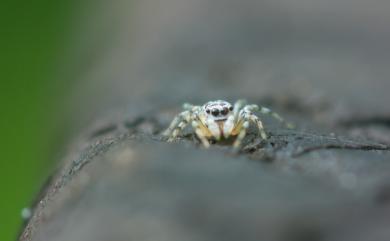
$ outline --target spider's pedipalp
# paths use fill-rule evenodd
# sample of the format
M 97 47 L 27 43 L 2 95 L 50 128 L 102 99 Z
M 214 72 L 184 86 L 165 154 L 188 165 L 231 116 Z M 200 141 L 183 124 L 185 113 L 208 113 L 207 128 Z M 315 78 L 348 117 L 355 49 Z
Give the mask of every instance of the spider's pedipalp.
M 215 139 L 220 140 L 221 136 L 221 133 L 219 125 L 215 121 L 208 119 L 206 122 L 207 128 L 208 130 L 212 135 Z
M 223 131 L 224 137 L 227 138 L 231 135 L 236 125 L 236 123 L 234 121 L 234 116 L 232 115 L 233 116 L 229 116 L 227 120 L 225 121 Z

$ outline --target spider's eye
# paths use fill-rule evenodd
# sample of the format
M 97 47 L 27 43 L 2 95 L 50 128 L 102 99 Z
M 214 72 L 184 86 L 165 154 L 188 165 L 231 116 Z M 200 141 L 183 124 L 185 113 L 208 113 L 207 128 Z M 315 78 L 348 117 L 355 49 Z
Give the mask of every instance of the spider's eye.
M 210 114 L 210 109 L 206 109 L 206 113 L 209 114 Z
M 218 116 L 219 114 L 219 110 L 217 109 L 213 109 L 212 112 L 211 112 L 213 116 Z
M 233 111 L 233 106 L 230 106 L 229 109 L 231 111 Z
M 222 115 L 227 115 L 229 111 L 228 108 L 224 107 L 226 108 L 223 108 L 223 110 L 221 112 Z

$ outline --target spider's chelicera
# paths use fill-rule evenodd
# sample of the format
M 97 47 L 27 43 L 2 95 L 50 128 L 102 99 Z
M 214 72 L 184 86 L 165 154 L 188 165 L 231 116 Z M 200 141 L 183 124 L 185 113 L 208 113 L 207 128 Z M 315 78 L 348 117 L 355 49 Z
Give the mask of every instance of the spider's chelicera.
M 209 141 L 214 140 L 218 142 L 222 139 L 227 139 L 231 137 L 235 137 L 233 145 L 235 148 L 239 148 L 249 126 L 250 122 L 255 123 L 262 139 L 267 139 L 267 135 L 265 131 L 262 123 L 258 117 L 253 112 L 258 111 L 263 114 L 269 114 L 283 123 L 283 119 L 276 113 L 267 108 L 263 107 L 259 108 L 256 104 L 246 105 L 245 100 L 239 100 L 233 105 L 226 101 L 220 100 L 215 101 L 210 101 L 202 106 L 191 105 L 187 103 L 183 105 L 184 111 L 176 116 L 169 127 L 163 134 L 168 137 L 168 141 L 173 141 L 184 128 L 190 123 L 195 133 L 205 147 L 209 147 Z

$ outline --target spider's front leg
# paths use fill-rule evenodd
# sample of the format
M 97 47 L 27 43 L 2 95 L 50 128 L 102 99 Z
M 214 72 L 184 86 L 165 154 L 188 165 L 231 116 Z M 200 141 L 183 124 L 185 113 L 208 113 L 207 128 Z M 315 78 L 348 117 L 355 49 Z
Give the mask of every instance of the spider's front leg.
M 164 131 L 163 135 L 167 137 L 168 137 L 168 142 L 169 142 L 173 141 L 182 130 L 190 123 L 192 115 L 192 113 L 190 110 L 186 110 L 177 115 L 171 123 L 169 127 Z
M 239 131 L 236 139 L 232 146 L 235 148 L 239 148 L 241 145 L 241 143 L 245 136 L 250 122 L 251 122 L 255 123 L 260 134 L 260 135 L 264 140 L 267 139 L 267 135 L 264 129 L 264 127 L 262 123 L 259 118 L 255 115 L 252 112 L 258 110 L 258 106 L 256 105 L 246 105 L 240 112 L 237 127 L 240 129 L 235 131 L 235 132 Z
M 195 132 L 195 133 L 202 143 L 205 148 L 209 148 L 210 145 L 208 140 L 206 136 L 205 129 L 201 127 L 202 124 L 198 121 L 197 120 L 193 120 L 192 122 L 192 126 Z
M 237 101 L 236 101 L 234 105 L 233 111 L 234 121 L 237 122 L 238 122 L 238 120 L 240 116 L 239 116 L 243 107 L 246 105 L 246 101 L 242 99 L 241 99 Z
M 244 117 L 249 120 L 256 124 L 258 130 L 261 136 L 264 140 L 268 138 L 266 133 L 265 132 L 263 124 L 261 121 L 253 112 L 259 110 L 259 108 L 257 105 L 253 104 L 254 105 L 249 105 L 245 106 L 243 110 L 242 109 L 243 115 Z
M 238 150 L 241 145 L 242 141 L 244 138 L 246 134 L 246 132 L 249 126 L 249 122 L 248 120 L 244 120 L 243 124 L 239 127 L 242 129 L 240 129 L 235 141 L 234 140 L 233 147 L 234 149 Z

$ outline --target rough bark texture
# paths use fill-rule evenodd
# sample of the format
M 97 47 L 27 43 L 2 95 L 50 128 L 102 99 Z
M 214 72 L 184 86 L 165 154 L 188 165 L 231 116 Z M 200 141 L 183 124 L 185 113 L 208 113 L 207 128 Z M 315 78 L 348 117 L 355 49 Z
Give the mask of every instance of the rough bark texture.
M 390 58 L 384 51 L 390 38 L 389 26 L 381 24 L 388 16 L 380 11 L 387 3 L 369 3 L 376 13 L 369 12 L 363 17 L 358 10 L 366 10 L 366 5 L 358 1 L 351 10 L 332 1 L 326 6 L 299 0 L 291 4 L 282 0 L 269 2 L 216 0 L 206 1 L 145 0 L 137 4 L 132 13 L 126 11 L 128 3 L 117 3 L 120 7 L 104 6 L 101 11 L 115 15 L 103 15 L 97 23 L 105 23 L 104 28 L 88 34 L 108 43 L 95 46 L 101 55 L 84 74 L 71 103 L 72 116 L 81 119 L 74 125 L 87 126 L 72 143 L 70 152 L 60 164 L 60 170 L 51 177 L 33 209 L 33 215 L 22 231 L 20 240 L 82 241 L 117 240 L 194 240 L 341 241 L 390 240 L 390 126 L 388 82 Z M 232 153 L 230 145 L 212 145 L 210 149 L 203 149 L 189 128 L 175 143 L 166 143 L 159 135 L 178 112 L 183 101 L 192 101 L 197 105 L 212 99 L 225 98 L 232 101 L 237 97 L 271 108 L 297 126 L 291 131 L 266 116 L 262 116 L 270 139 L 263 140 L 251 129 L 240 153 Z M 103 113 L 93 122 L 84 122 L 90 115 L 90 111 Z M 106 111 L 109 105 L 117 111 Z M 157 11 L 154 5 L 163 2 Z M 109 37 L 97 38 L 107 32 Z M 371 40 L 370 33 L 379 37 Z
M 253 132 L 249 133 L 242 151 L 238 154 L 231 152 L 230 146 L 213 146 L 208 150 L 202 149 L 190 131 L 176 143 L 166 144 L 157 135 L 168 123 L 163 114 L 170 116 L 162 111 L 160 115 L 145 115 L 126 120 L 119 127 L 113 122 L 91 131 L 88 148 L 81 152 L 78 158 L 68 163 L 47 188 L 46 194 L 35 208 L 34 215 L 21 236 L 21 240 L 301 240 L 386 240 L 390 237 L 389 186 L 390 151 L 387 145 L 367 140 L 360 140 L 299 130 L 288 130 L 276 125 L 269 127 L 270 139 L 266 141 L 262 140 Z

